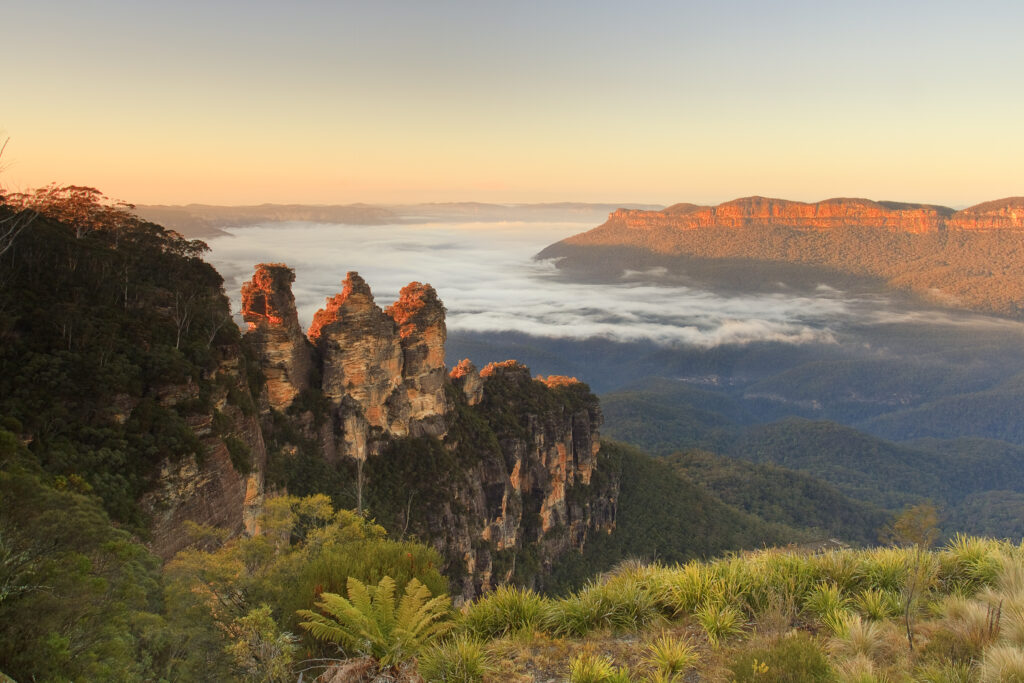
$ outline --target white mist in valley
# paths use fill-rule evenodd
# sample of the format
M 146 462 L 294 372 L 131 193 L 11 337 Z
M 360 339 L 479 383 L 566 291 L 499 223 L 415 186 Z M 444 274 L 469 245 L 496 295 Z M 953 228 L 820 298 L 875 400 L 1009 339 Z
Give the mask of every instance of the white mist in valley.
M 576 283 L 558 277 L 553 262 L 532 259 L 542 247 L 592 226 L 579 223 L 487 222 L 360 226 L 298 223 L 270 224 L 228 230 L 232 236 L 212 239 L 210 260 L 225 277 L 225 284 L 238 309 L 238 291 L 258 262 L 284 262 L 296 271 L 294 290 L 301 322 L 306 326 L 326 298 L 337 293 L 347 270 L 358 271 L 371 286 L 378 304 L 384 307 L 396 298 L 401 287 L 414 280 L 433 284 L 448 309 L 447 325 L 451 331 L 480 332 L 514 331 L 534 336 L 579 339 L 598 337 L 623 341 L 649 340 L 662 344 L 708 346 L 766 341 L 795 343 L 832 341 L 829 322 L 850 314 L 850 304 L 836 290 L 822 289 L 815 297 L 768 294 L 726 296 L 658 280 L 664 270 L 628 271 L 615 283 Z

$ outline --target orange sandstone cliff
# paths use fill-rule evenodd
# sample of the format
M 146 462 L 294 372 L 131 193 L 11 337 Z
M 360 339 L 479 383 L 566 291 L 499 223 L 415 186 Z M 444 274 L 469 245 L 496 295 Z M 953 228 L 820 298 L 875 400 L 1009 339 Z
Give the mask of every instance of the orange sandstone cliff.
M 850 227 L 858 227 L 919 234 L 940 232 L 948 229 L 965 230 L 1024 230 L 1024 198 L 1010 198 L 986 203 L 960 211 L 941 206 L 903 203 L 852 198 L 834 198 L 815 203 L 808 203 L 755 196 L 737 199 L 715 206 L 700 206 L 692 204 L 677 204 L 660 211 L 650 211 L 619 209 L 611 214 L 605 226 L 614 226 L 637 230 L 668 228 L 685 231 L 709 228 L 741 228 L 757 226 L 782 226 L 802 230 L 821 231 Z M 569 239 L 570 243 L 592 243 L 599 233 L 600 228 Z

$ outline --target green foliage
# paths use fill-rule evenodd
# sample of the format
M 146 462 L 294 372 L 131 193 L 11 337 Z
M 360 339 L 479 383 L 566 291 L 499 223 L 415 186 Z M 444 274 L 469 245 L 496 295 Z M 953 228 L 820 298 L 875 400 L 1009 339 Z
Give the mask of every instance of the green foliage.
M 226 652 L 233 659 L 235 668 L 244 680 L 248 681 L 273 683 L 293 680 L 292 669 L 297 649 L 296 638 L 289 633 L 280 631 L 272 616 L 272 610 L 267 604 L 249 611 L 246 615 L 235 619 L 229 628 L 233 640 L 226 648 Z
M 901 610 L 900 596 L 892 591 L 874 588 L 867 588 L 857 595 L 855 600 L 856 608 L 863 617 L 875 621 L 885 620 L 898 616 Z
M 724 640 L 742 633 L 744 626 L 743 616 L 739 611 L 730 605 L 718 603 L 712 600 L 708 600 L 701 605 L 694 614 L 697 620 L 705 631 L 709 641 L 715 647 L 719 646 Z
M 633 631 L 656 620 L 660 616 L 653 593 L 647 587 L 629 577 L 603 582 L 595 582 L 573 595 L 554 603 L 549 612 L 547 623 L 549 630 L 558 635 L 583 636 L 593 630 L 607 628 L 619 631 Z
M 627 669 L 616 667 L 610 659 L 604 656 L 588 654 L 581 654 L 574 658 L 570 664 L 568 680 L 570 683 L 627 683 L 632 680 Z
M 478 683 L 495 670 L 493 657 L 486 651 L 482 642 L 467 634 L 460 634 L 435 644 L 422 651 L 418 659 L 418 667 L 420 674 L 429 681 L 436 681 L 440 683 Z
M 804 609 L 821 620 L 833 619 L 846 611 L 850 604 L 849 596 L 844 595 L 840 587 L 834 583 L 820 583 L 809 592 L 804 600 Z
M 266 499 L 260 535 L 233 539 L 219 546 L 210 534 L 197 534 L 204 544 L 181 552 L 165 567 L 165 598 L 168 622 L 182 633 L 173 647 L 187 654 L 176 661 L 168 676 L 189 681 L 219 672 L 223 677 L 240 670 L 236 653 L 252 651 L 237 622 L 265 605 L 269 607 L 274 629 L 267 623 L 260 627 L 261 643 L 278 643 L 283 648 L 282 634 L 298 632 L 298 610 L 309 609 L 322 594 L 344 592 L 352 577 L 364 584 L 376 585 L 386 577 L 401 591 L 414 580 L 432 594 L 441 595 L 448 587 L 437 568 L 441 560 L 434 550 L 416 543 L 389 541 L 382 528 L 349 511 L 335 511 L 327 495 L 305 497 L 282 497 Z M 305 637 L 301 645 L 308 653 L 329 654 L 320 643 Z
M 886 519 L 885 513 L 871 505 L 857 501 L 843 494 L 832 485 L 808 475 L 769 463 L 759 464 L 697 450 L 689 450 L 666 458 L 679 472 L 726 503 L 768 521 L 793 527 L 814 529 L 823 536 L 870 543 L 877 539 L 877 531 Z
M 531 590 L 509 585 L 502 585 L 472 604 L 468 609 L 462 622 L 462 627 L 470 633 L 481 638 L 493 638 L 525 631 L 530 633 L 545 623 L 550 606 L 548 600 Z
M 213 391 L 212 375 L 222 359 L 236 352 L 239 333 L 231 318 L 220 275 L 200 258 L 206 246 L 133 216 L 126 205 L 109 201 L 93 188 L 51 186 L 32 193 L 8 196 L 9 202 L 30 207 L 41 214 L 17 236 L 14 247 L 5 254 L 0 299 L 0 413 L 20 424 L 19 432 L 30 439 L 33 457 L 51 476 L 79 477 L 91 488 L 114 519 L 140 532 L 146 526 L 135 501 L 154 484 L 162 459 L 203 458 L 203 448 L 185 421 Z
M 833 681 L 832 669 L 825 655 L 815 641 L 806 634 L 798 632 L 793 632 L 773 642 L 769 646 L 742 650 L 733 657 L 728 666 L 732 675 L 731 680 L 737 683 L 757 682 L 788 683 L 804 683 Z
M 354 577 L 348 579 L 348 599 L 333 593 L 323 593 L 316 605 L 326 616 L 309 610 L 299 610 L 298 614 L 307 620 L 299 623 L 317 639 L 341 645 L 349 654 L 371 655 L 385 666 L 396 666 L 413 658 L 426 646 L 453 626 L 448 617 L 450 601 L 446 594 L 431 598 L 431 590 L 414 578 L 409 581 L 396 609 L 394 580 L 386 576 L 375 586 L 368 586 Z
M 0 471 L 0 669 L 17 680 L 142 680 L 151 678 L 163 655 L 148 637 L 163 626 L 158 611 L 158 562 L 141 544 L 113 526 L 95 498 L 66 490 L 57 490 L 45 484 L 37 474 L 10 463 Z
M 251 450 L 245 442 L 234 436 L 225 436 L 223 440 L 228 450 L 232 464 L 239 473 L 246 474 L 250 473 L 253 467 Z
M 761 547 L 805 539 L 800 531 L 768 523 L 726 505 L 681 476 L 666 462 L 646 455 L 629 446 L 603 439 L 596 472 L 621 479 L 615 531 L 609 536 L 594 535 L 590 538 L 582 554 L 565 557 L 556 568 L 549 582 L 555 592 L 577 586 L 597 572 L 604 571 L 625 558 L 634 557 L 670 562 L 680 562 L 717 555 L 727 550 Z
M 647 663 L 657 671 L 660 676 L 660 680 L 667 681 L 675 680 L 696 663 L 698 659 L 697 651 L 685 640 L 677 638 L 663 632 L 660 636 L 648 644 L 645 649 Z

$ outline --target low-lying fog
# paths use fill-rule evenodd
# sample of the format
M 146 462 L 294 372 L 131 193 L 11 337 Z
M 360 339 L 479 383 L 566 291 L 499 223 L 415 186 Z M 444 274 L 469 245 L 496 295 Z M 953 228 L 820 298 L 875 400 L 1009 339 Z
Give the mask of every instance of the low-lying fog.
M 401 287 L 414 279 L 434 285 L 448 309 L 448 327 L 451 332 L 493 332 L 514 331 L 534 336 L 581 339 L 597 337 L 623 341 L 649 340 L 660 344 L 708 347 L 764 341 L 789 343 L 834 342 L 836 332 L 851 320 L 899 316 L 885 297 L 855 298 L 824 284 L 811 293 L 764 293 L 724 295 L 680 284 L 668 278 L 663 268 L 622 272 L 616 282 L 573 283 L 559 277 L 552 261 L 534 261 L 532 257 L 544 246 L 593 226 L 579 223 L 439 223 L 419 225 L 356 226 L 290 223 L 231 229 L 233 236 L 210 239 L 211 261 L 223 275 L 238 311 L 239 290 L 257 262 L 284 262 L 296 270 L 294 289 L 301 323 L 306 326 L 326 298 L 337 293 L 347 270 L 358 271 L 371 286 L 378 304 L 384 307 L 396 298 Z
M 544 246 L 594 226 L 590 223 L 485 222 L 439 223 L 369 226 L 298 223 L 278 223 L 228 229 L 232 236 L 212 239 L 210 261 L 220 270 L 238 311 L 239 290 L 258 262 L 285 262 L 297 272 L 294 287 L 301 323 L 306 326 L 326 298 L 339 292 L 346 271 L 357 270 L 371 286 L 379 306 L 390 305 L 403 285 L 414 280 L 433 284 L 448 309 L 449 363 L 469 355 L 477 364 L 516 356 L 538 373 L 578 374 L 599 391 L 608 391 L 649 374 L 702 381 L 747 381 L 805 363 L 842 358 L 901 359 L 978 366 L 977 373 L 997 378 L 1020 362 L 1024 324 L 963 312 L 936 309 L 874 286 L 845 288 L 835 282 L 788 287 L 775 281 L 755 291 L 714 291 L 663 267 L 639 266 L 632 270 L 609 266 L 604 278 L 575 279 L 557 270 L 552 262 L 532 259 Z

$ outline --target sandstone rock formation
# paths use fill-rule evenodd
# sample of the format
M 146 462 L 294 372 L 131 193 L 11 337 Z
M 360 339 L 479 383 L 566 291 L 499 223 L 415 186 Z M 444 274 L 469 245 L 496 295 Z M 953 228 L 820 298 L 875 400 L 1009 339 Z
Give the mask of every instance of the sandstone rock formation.
M 297 318 L 290 290 L 293 274 L 284 266 L 262 263 L 244 292 L 244 313 L 251 326 L 244 339 L 252 343 L 267 378 L 267 406 L 263 418 L 273 458 L 292 458 L 315 443 L 323 459 L 344 470 L 354 463 L 359 504 L 366 498 L 376 519 L 397 533 L 412 533 L 435 545 L 446 561 L 445 570 L 457 577 L 453 590 L 468 598 L 516 575 L 520 581 L 539 581 L 560 554 L 583 547 L 589 534 L 614 528 L 617 481 L 590 488 L 599 453 L 598 431 L 602 419 L 597 400 L 585 385 L 572 378 L 556 376 L 534 381 L 526 367 L 514 361 L 488 365 L 481 373 L 466 359 L 448 373 L 445 366 L 445 308 L 431 285 L 414 282 L 402 289 L 398 300 L 383 310 L 376 304 L 369 286 L 356 272 L 347 273 L 341 291 L 316 312 L 306 340 L 297 337 Z M 311 375 L 323 378 L 310 392 L 323 398 L 289 405 L 306 387 L 294 380 L 303 359 L 311 358 Z
M 454 386 L 462 391 L 469 406 L 477 405 L 482 399 L 483 395 L 483 384 L 479 372 L 474 364 L 468 359 L 463 359 L 452 369 L 449 376 Z
M 294 280 L 294 272 L 284 264 L 259 263 L 251 280 L 242 286 L 242 315 L 249 327 L 247 338 L 251 348 L 258 354 L 261 368 L 265 377 L 269 403 L 275 410 L 285 410 L 299 394 L 311 386 L 313 375 L 313 350 L 299 324 L 291 284 Z

